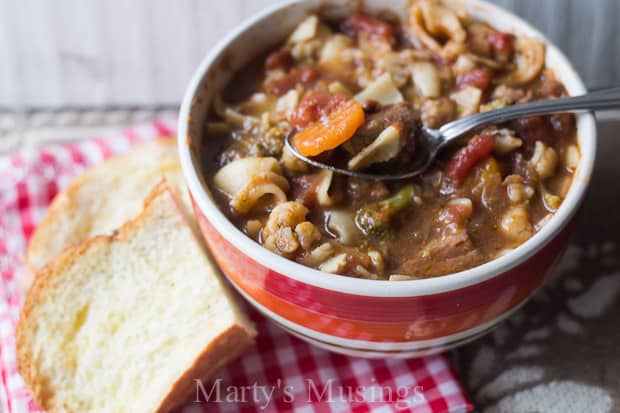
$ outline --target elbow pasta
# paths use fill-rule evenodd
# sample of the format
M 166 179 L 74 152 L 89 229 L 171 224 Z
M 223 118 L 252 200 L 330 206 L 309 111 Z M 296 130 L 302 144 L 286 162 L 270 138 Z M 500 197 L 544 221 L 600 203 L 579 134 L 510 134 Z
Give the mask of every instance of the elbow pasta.
M 441 56 L 449 60 L 455 58 L 458 53 L 462 52 L 464 43 L 467 37 L 467 34 L 462 25 L 458 16 L 454 11 L 443 5 L 430 0 L 421 0 L 414 4 L 410 13 L 410 24 L 414 34 L 421 44 Z M 442 46 L 438 38 L 447 37 L 449 40 Z
M 285 192 L 290 187 L 287 179 L 282 176 L 280 166 L 275 158 L 244 158 L 229 163 L 218 171 L 213 179 L 216 187 L 230 197 L 230 205 L 237 213 L 246 214 L 266 198 L 272 204 L 286 202 L 287 198 Z

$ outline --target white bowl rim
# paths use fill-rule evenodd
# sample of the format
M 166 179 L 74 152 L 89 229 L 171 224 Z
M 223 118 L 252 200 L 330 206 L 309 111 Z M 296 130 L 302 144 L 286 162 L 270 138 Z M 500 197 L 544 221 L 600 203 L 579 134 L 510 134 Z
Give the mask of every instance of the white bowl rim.
M 369 280 L 325 273 L 284 258 L 266 249 L 248 237 L 230 222 L 203 188 L 192 154 L 192 147 L 188 143 L 188 126 L 193 102 L 204 76 L 218 57 L 237 36 L 281 9 L 304 3 L 304 0 L 287 0 L 267 8 L 244 21 L 219 42 L 205 57 L 194 74 L 186 90 L 179 113 L 178 138 L 179 153 L 183 172 L 191 194 L 201 211 L 221 235 L 248 256 L 262 265 L 294 280 L 328 290 L 348 294 L 378 297 L 409 297 L 439 294 L 464 288 L 489 280 L 519 265 L 538 252 L 561 232 L 573 217 L 582 202 L 591 176 L 596 155 L 596 123 L 593 113 L 579 114 L 581 160 L 569 192 L 561 206 L 550 221 L 530 239 L 505 255 L 476 267 L 459 272 L 432 278 L 393 282 L 382 280 Z M 487 9 L 490 13 L 497 13 L 513 20 L 518 30 L 527 30 L 546 41 L 548 50 L 553 50 L 562 63 L 562 68 L 573 80 L 575 94 L 585 93 L 586 89 L 579 75 L 563 53 L 541 33 L 519 17 L 500 7 L 482 0 L 460 0 L 466 7 Z M 584 150 L 584 144 L 591 146 Z

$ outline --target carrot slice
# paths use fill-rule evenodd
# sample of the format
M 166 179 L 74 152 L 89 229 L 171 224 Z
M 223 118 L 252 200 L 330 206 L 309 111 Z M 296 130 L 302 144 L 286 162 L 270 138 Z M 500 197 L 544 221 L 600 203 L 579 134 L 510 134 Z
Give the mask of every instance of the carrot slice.
M 324 117 L 310 124 L 304 129 L 297 133 L 293 138 L 293 144 L 298 151 L 303 155 L 309 157 L 318 155 L 326 151 L 334 149 L 342 144 L 351 138 L 359 127 L 364 123 L 365 115 L 362 106 L 355 100 L 349 100 Z

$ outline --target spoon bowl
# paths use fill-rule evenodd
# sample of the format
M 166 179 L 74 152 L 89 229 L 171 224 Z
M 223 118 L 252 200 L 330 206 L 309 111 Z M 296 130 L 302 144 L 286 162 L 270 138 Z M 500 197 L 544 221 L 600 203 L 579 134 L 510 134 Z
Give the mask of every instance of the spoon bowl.
M 421 133 L 417 136 L 416 149 L 410 162 L 408 170 L 400 173 L 372 173 L 353 171 L 324 163 L 312 158 L 302 155 L 291 141 L 294 133 L 289 133 L 285 139 L 285 145 L 296 157 L 309 164 L 318 168 L 329 170 L 339 174 L 366 180 L 401 180 L 414 177 L 424 172 L 432 163 L 438 154 L 444 147 L 474 130 L 486 126 L 520 118 L 538 115 L 545 115 L 554 113 L 590 110 L 603 110 L 620 108 L 620 87 L 613 87 L 574 97 L 567 97 L 534 102 L 507 107 L 473 115 L 448 123 L 437 129 L 431 129 L 423 126 L 419 129 Z

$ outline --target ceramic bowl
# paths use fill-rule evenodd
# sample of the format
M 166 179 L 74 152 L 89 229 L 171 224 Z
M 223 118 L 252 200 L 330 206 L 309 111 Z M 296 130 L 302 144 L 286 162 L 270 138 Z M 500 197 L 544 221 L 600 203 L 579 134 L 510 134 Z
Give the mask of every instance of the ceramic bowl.
M 263 314 L 293 334 L 313 344 L 340 353 L 368 357 L 411 357 L 437 352 L 465 343 L 487 332 L 526 302 L 542 284 L 567 246 L 572 226 L 588 185 L 595 157 L 596 129 L 593 114 L 585 113 L 578 116 L 578 136 L 582 157 L 569 193 L 553 219 L 529 240 L 504 256 L 472 269 L 436 278 L 394 282 L 358 279 L 324 273 L 283 258 L 263 248 L 234 226 L 218 208 L 206 184 L 201 169 L 199 148 L 210 143 L 204 137 L 205 120 L 213 98 L 227 83 L 235 72 L 259 55 L 275 47 L 286 38 L 304 17 L 319 10 L 325 13 L 345 15 L 350 13 L 356 2 L 314 0 L 284 2 L 255 15 L 235 29 L 204 58 L 188 86 L 180 112 L 178 138 L 183 171 L 193 199 L 195 212 L 202 234 L 220 268 L 238 292 Z M 500 30 L 533 36 L 547 43 L 547 63 L 573 96 L 586 92 L 582 81 L 566 57 L 540 33 L 518 17 L 494 5 L 478 0 L 461 0 L 452 2 L 466 10 L 474 17 L 487 21 Z M 367 11 L 387 10 L 405 16 L 407 0 L 369 0 L 362 3 Z

